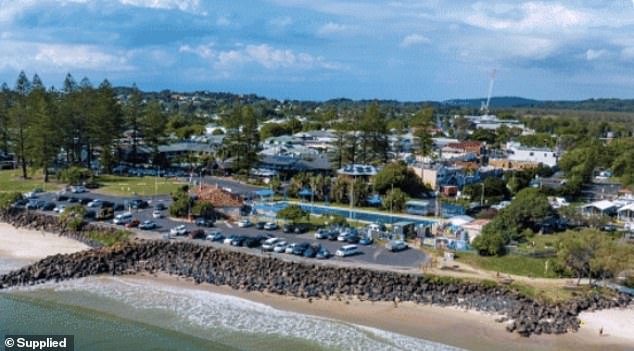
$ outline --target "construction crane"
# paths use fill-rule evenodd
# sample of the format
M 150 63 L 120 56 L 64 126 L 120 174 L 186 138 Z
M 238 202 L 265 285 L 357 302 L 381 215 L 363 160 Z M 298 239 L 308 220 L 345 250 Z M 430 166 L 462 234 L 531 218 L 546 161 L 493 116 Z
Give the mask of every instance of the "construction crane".
M 480 110 L 484 115 L 488 115 L 489 113 L 489 107 L 493 89 L 495 80 L 496 78 L 496 70 L 494 69 L 491 74 L 491 77 L 486 102 L 482 102 Z

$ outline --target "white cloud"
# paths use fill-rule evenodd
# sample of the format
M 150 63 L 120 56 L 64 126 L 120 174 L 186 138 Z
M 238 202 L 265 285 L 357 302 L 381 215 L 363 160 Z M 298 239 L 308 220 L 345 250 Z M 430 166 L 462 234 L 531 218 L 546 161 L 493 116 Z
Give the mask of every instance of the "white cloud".
M 126 53 L 113 54 L 104 51 L 98 47 L 85 45 L 38 43 L 16 41 L 7 41 L 3 43 L 3 49 L 0 53 L 0 68 L 22 69 L 26 68 L 35 70 L 40 72 L 49 70 L 68 69 L 66 70 L 83 69 L 105 71 L 125 71 L 134 68 L 129 63 L 126 57 Z
M 287 68 L 297 68 L 306 69 L 318 67 L 327 68 L 334 68 L 334 65 L 325 62 L 322 58 L 313 56 L 309 54 L 301 52 L 297 53 L 289 49 L 278 49 L 265 44 L 259 45 L 248 45 L 239 50 L 222 51 L 218 56 L 217 66 L 220 68 L 231 68 L 237 65 L 248 63 L 255 63 L 268 69 Z
M 184 53 L 190 53 L 195 54 L 205 59 L 212 59 L 216 56 L 214 51 L 212 50 L 213 44 L 208 44 L 206 45 L 199 45 L 195 47 L 192 47 L 188 45 L 183 45 L 179 48 L 179 52 Z
M 586 60 L 589 61 L 593 61 L 601 58 L 607 55 L 608 53 L 607 51 L 603 49 L 597 50 L 592 49 L 588 49 L 585 54 Z
M 268 23 L 271 25 L 275 27 L 279 27 L 281 28 L 289 26 L 294 23 L 292 18 L 288 16 L 283 16 L 285 17 L 279 17 L 271 19 Z
M 219 16 L 216 20 L 216 25 L 221 26 L 229 26 L 233 23 L 232 22 L 229 17 L 225 16 Z
M 488 3 L 476 3 L 473 7 L 474 14 L 467 14 L 463 21 L 467 24 L 485 29 L 521 33 L 550 32 L 557 30 L 564 30 L 576 28 L 589 23 L 592 16 L 584 11 L 570 8 L 558 3 L 532 2 L 527 2 L 513 5 L 502 3 Z
M 329 22 L 318 28 L 317 33 L 320 36 L 327 36 L 345 33 L 350 31 L 353 30 L 353 27 L 343 24 L 333 22 Z
M 158 9 L 179 10 L 185 12 L 205 14 L 204 12 L 200 13 L 200 0 L 119 0 L 121 4 L 139 7 Z
M 634 47 L 626 47 L 622 49 L 621 53 L 621 57 L 623 60 L 627 60 L 629 61 L 634 60 Z
M 400 44 L 401 47 L 406 48 L 415 45 L 426 44 L 431 42 L 430 39 L 424 36 L 419 34 L 414 33 L 408 35 L 404 37 Z

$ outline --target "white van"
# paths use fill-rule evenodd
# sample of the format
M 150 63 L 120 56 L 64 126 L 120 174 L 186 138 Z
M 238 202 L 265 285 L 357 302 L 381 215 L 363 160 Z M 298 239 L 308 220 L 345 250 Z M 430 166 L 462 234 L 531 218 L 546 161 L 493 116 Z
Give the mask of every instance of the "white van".
M 131 222 L 133 217 L 132 214 L 133 213 L 127 212 L 125 213 L 124 213 L 116 215 L 114 219 L 113 218 L 113 223 L 119 225 L 123 225 Z
M 356 245 L 345 245 L 336 251 L 335 255 L 340 257 L 344 257 L 352 255 L 358 254 L 361 252 L 360 251 Z

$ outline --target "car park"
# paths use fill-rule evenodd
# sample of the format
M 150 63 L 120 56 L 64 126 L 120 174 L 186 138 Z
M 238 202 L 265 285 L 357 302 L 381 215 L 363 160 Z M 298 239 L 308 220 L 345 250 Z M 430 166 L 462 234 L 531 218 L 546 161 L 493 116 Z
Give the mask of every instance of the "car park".
M 283 253 L 292 254 L 295 247 L 299 243 L 289 243 L 291 244 L 287 245 Z
M 324 228 L 317 230 L 314 235 L 315 239 L 324 239 L 328 238 L 329 231 L 326 229 L 322 229 Z
M 345 257 L 353 255 L 360 254 L 361 253 L 359 249 L 356 245 L 346 245 L 344 246 L 343 246 L 335 252 L 335 255 L 341 257 Z
M 241 220 L 237 223 L 238 227 L 243 228 L 249 227 L 253 225 L 252 222 L 247 219 L 242 219 L 244 220 Z
M 264 226 L 264 229 L 267 230 L 274 230 L 278 229 L 278 225 L 275 223 L 271 222 L 267 222 Z
M 136 209 L 143 209 L 148 207 L 148 203 L 145 201 L 141 199 L 132 199 L 129 204 L 131 208 Z
M 310 258 L 314 258 L 321 248 L 321 245 L 317 244 L 312 244 L 314 245 L 310 245 L 304 250 L 303 255 L 305 257 Z
M 68 200 L 68 196 L 62 193 L 58 193 L 56 196 L 56 201 L 66 201 Z
M 233 240 L 234 239 L 239 235 L 233 234 L 235 235 L 231 235 L 225 238 L 223 241 L 224 244 L 230 245 Z
M 139 229 L 145 230 L 149 230 L 156 229 L 157 227 L 156 223 L 150 220 L 146 220 L 139 224 Z
M 264 229 L 266 222 L 260 221 L 255 224 L 256 229 Z
M 180 236 L 186 235 L 188 232 L 188 231 L 185 225 L 179 225 L 170 229 L 170 234 Z
M 225 237 L 224 236 L 220 231 L 214 231 L 210 233 L 209 233 L 206 238 L 211 241 L 220 241 L 224 240 Z
M 152 213 L 152 217 L 156 219 L 164 218 L 163 217 L 163 215 L 161 211 L 154 210 Z
M 303 224 L 296 224 L 293 231 L 296 234 L 302 234 L 307 232 L 309 228 L 308 227 L 307 225 Z
M 41 200 L 34 199 L 30 199 L 26 205 L 26 209 L 30 209 L 34 210 L 42 208 L 46 203 L 45 201 Z
M 385 244 L 385 248 L 391 252 L 395 252 L 402 251 L 408 248 L 407 244 L 404 241 L 400 240 L 392 240 Z
M 243 245 L 249 248 L 254 248 L 260 246 L 264 240 L 268 239 L 267 238 L 259 236 L 255 237 L 247 237 L 245 240 Z

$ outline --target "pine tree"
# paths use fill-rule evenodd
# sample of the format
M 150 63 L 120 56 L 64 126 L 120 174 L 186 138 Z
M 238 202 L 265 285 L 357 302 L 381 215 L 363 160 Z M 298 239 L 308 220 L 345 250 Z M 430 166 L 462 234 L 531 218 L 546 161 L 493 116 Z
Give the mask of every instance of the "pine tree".
M 49 167 L 55 160 L 60 148 L 60 140 L 58 137 L 60 132 L 57 120 L 57 115 L 56 106 L 53 97 L 54 91 L 47 92 L 37 74 L 33 80 L 33 88 L 28 97 L 27 103 L 27 107 L 30 119 L 29 123 L 30 125 L 27 131 L 27 135 L 29 142 L 28 147 L 28 154 L 34 165 L 42 168 L 44 176 L 44 182 L 48 182 L 49 175 L 48 171 Z
M 21 166 L 23 178 L 27 179 L 27 144 L 28 140 L 27 135 L 27 131 L 29 127 L 29 117 L 27 109 L 27 97 L 31 89 L 31 85 L 25 73 L 21 71 L 16 81 L 15 90 L 16 93 L 15 102 L 10 111 L 11 128 L 13 131 L 13 139 L 15 142 L 14 150 L 18 162 Z
M 156 161 L 158 156 L 158 147 L 163 139 L 166 127 L 166 117 L 159 102 L 158 101 L 154 101 L 145 106 L 142 117 L 139 123 L 141 132 L 142 133 L 145 144 L 152 148 L 152 160 Z
M 132 93 L 129 95 L 125 110 L 126 124 L 128 129 L 131 133 L 132 143 L 132 153 L 131 157 L 133 165 L 136 165 L 138 161 L 138 153 L 137 149 L 140 136 L 140 122 L 142 118 L 142 114 L 143 110 L 141 94 L 135 83 L 133 84 Z

